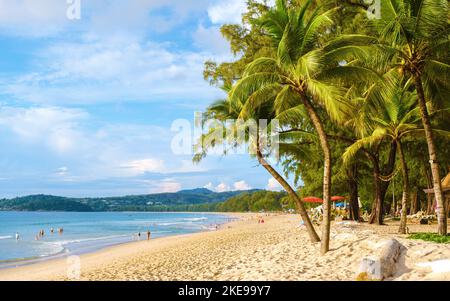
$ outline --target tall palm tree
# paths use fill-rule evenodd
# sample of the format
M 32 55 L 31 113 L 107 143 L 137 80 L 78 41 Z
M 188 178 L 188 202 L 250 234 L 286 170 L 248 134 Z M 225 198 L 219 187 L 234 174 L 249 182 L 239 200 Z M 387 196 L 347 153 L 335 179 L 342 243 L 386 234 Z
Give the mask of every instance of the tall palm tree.
M 304 204 L 294 189 L 283 177 L 269 162 L 267 158 L 270 154 L 270 150 L 265 150 L 262 140 L 269 139 L 267 133 L 272 125 L 271 120 L 273 117 L 273 110 L 266 106 L 253 111 L 254 112 L 246 119 L 258 121 L 262 118 L 267 119 L 269 123 L 265 127 L 262 123 L 256 124 L 256 135 L 249 130 L 248 126 L 241 117 L 242 106 L 236 106 L 227 99 L 225 100 L 220 100 L 209 106 L 205 113 L 205 120 L 212 118 L 221 122 L 218 127 L 226 127 L 226 132 L 233 134 L 227 137 L 224 135 L 220 137 L 216 134 L 216 128 L 210 128 L 210 132 L 204 135 L 201 140 L 201 145 L 197 145 L 197 153 L 194 158 L 194 161 L 199 161 L 207 154 L 208 150 L 218 145 L 228 145 L 233 148 L 238 147 L 243 144 L 250 144 L 253 150 L 252 152 L 256 157 L 258 161 L 269 173 L 286 191 L 291 198 L 296 204 L 310 238 L 311 242 L 319 242 L 320 240 L 309 217 Z M 229 120 L 235 120 L 235 123 L 230 123 Z M 245 135 L 239 135 L 239 133 L 245 132 Z M 208 137 L 210 133 L 214 137 Z
M 439 224 L 438 229 L 439 234 L 447 235 L 447 214 L 441 186 L 441 178 L 439 172 L 439 164 L 427 101 L 432 101 L 433 107 L 444 106 L 449 106 L 450 68 L 450 52 L 448 51 L 450 44 L 449 4 L 448 0 L 381 0 L 381 19 L 373 22 L 374 28 L 378 34 L 378 39 L 375 46 L 393 69 L 398 69 L 413 80 L 417 94 L 420 113 L 428 147 L 435 196 L 437 203 Z
M 379 106 L 379 110 L 370 116 L 371 127 L 373 131 L 368 135 L 360 139 L 350 146 L 343 155 L 344 161 L 348 161 L 363 147 L 371 145 L 378 144 L 387 139 L 397 147 L 403 178 L 403 189 L 401 219 L 399 233 L 406 234 L 406 224 L 407 206 L 410 196 L 410 190 L 408 166 L 405 156 L 403 140 L 409 136 L 423 133 L 424 131 L 419 125 L 420 117 L 419 108 L 417 108 L 417 95 L 408 91 L 408 84 L 402 89 L 397 89 L 392 98 L 385 100 L 383 105 Z M 444 131 L 438 131 L 444 133 Z
M 276 52 L 273 57 L 266 57 L 258 58 L 248 65 L 242 79 L 237 82 L 231 91 L 229 96 L 231 103 L 247 103 L 242 113 L 247 114 L 262 104 L 272 100 L 266 94 L 275 95 L 273 106 L 278 114 L 284 109 L 303 104 L 318 134 L 324 157 L 323 197 L 324 201 L 324 216 L 322 224 L 321 252 L 326 253 L 329 249 L 329 245 L 331 210 L 331 177 L 332 167 L 330 147 L 323 123 L 315 106 L 324 105 L 332 117 L 336 119 L 339 117 L 339 96 L 343 93 L 338 87 L 327 84 L 320 79 L 321 71 L 326 63 L 325 54 L 318 46 L 317 39 L 324 27 L 332 24 L 332 18 L 333 10 L 321 13 L 319 8 L 310 13 L 308 9 L 312 1 L 307 1 L 304 6 L 289 6 L 286 0 L 277 0 L 275 7 L 271 9 L 263 19 L 262 25 L 272 38 Z

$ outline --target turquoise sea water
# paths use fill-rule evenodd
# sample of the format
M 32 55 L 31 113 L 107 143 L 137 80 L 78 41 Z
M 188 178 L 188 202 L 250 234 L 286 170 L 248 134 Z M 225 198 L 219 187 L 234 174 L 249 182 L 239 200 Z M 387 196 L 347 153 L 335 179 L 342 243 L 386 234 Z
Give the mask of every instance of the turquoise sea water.
M 190 213 L 146 213 L 112 212 L 81 213 L 67 212 L 0 212 L 0 268 L 9 266 L 13 262 L 26 262 L 31 259 L 35 260 L 60 256 L 67 254 L 80 254 L 90 252 L 113 245 L 137 240 L 137 233 L 141 233 L 141 240 L 146 239 L 146 232 L 150 229 L 152 238 L 174 235 L 185 234 L 203 231 L 214 231 L 217 225 L 230 221 L 230 217 L 216 214 Z M 44 237 L 38 241 L 34 238 L 41 229 L 45 231 Z M 58 234 L 57 229 L 61 227 L 65 230 L 62 234 Z M 16 240 L 15 235 L 18 231 L 20 239 Z M 54 234 L 49 233 L 51 228 L 55 230 Z

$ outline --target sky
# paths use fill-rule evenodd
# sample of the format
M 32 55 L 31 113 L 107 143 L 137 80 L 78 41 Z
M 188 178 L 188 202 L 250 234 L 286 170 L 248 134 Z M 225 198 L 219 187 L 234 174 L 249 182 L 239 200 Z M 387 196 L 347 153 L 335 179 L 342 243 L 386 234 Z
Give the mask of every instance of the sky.
M 255 160 L 244 154 L 226 156 L 211 155 L 195 166 L 192 162 L 192 156 L 174 154 L 171 145 L 177 133 L 172 126 L 174 120 L 183 119 L 193 122 L 195 112 L 201 112 L 211 102 L 224 96 L 220 90 L 209 85 L 202 77 L 203 64 L 207 59 L 220 62 L 234 59 L 219 31 L 221 24 L 238 23 L 245 8 L 245 0 L 81 0 L 78 19 L 77 0 L 0 0 L 0 197 L 12 197 L 33 194 L 48 194 L 77 197 L 98 196 L 113 196 L 167 192 L 203 187 L 216 191 L 243 190 L 253 188 L 280 190 L 279 186 Z

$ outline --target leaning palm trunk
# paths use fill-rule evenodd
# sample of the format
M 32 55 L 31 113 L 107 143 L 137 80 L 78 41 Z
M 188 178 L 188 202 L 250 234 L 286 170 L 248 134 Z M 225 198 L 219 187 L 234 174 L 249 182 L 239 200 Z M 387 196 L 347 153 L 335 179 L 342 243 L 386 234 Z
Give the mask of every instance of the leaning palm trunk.
M 331 218 L 331 179 L 332 167 L 331 152 L 327 136 L 322 122 L 319 116 L 309 100 L 303 93 L 300 93 L 302 101 L 315 128 L 319 137 L 321 147 L 323 152 L 324 158 L 324 166 L 323 189 L 323 201 L 324 199 L 323 208 L 322 234 L 321 241 L 321 253 L 324 254 L 329 251 L 330 238 Z
M 264 158 L 260 150 L 257 150 L 257 157 L 259 162 L 274 178 L 288 193 L 291 198 L 295 201 L 298 207 L 300 214 L 308 232 L 308 234 L 312 242 L 319 242 L 320 240 L 319 236 L 318 236 L 310 219 L 305 208 L 304 204 L 292 187 L 287 182 Z
M 443 196 L 439 171 L 439 165 L 437 159 L 436 150 L 434 142 L 432 129 L 430 119 L 426 105 L 425 95 L 424 92 L 422 82 L 420 75 L 415 75 L 414 78 L 419 101 L 419 105 L 422 121 L 424 127 L 429 154 L 430 160 L 433 184 L 434 192 L 436 200 L 437 207 L 438 223 L 438 233 L 441 235 L 447 235 L 447 219 L 446 208 Z
M 407 164 L 405 159 L 402 145 L 400 141 L 397 141 L 397 145 L 398 147 L 400 160 L 401 162 L 403 178 L 403 194 L 402 201 L 401 218 L 400 222 L 399 233 L 404 234 L 406 234 L 407 212 L 407 204 L 409 197 L 409 180 L 408 169 Z

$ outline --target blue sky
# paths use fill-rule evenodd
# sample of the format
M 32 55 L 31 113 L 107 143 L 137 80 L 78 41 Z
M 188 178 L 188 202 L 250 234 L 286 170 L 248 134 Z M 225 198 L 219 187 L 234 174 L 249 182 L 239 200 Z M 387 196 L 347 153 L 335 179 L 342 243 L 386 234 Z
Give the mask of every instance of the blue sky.
M 210 59 L 223 62 L 232 58 L 227 45 L 219 33 L 220 24 L 239 22 L 245 0 L 81 0 L 81 20 L 69 20 L 66 15 L 68 5 L 66 0 L 30 0 L 14 1 L 0 0 L 0 198 L 40 193 L 70 196 L 104 196 L 166 192 L 199 187 L 206 187 L 218 191 L 258 188 L 280 189 L 264 169 L 246 155 L 234 155 L 227 157 L 210 156 L 198 165 L 192 165 L 190 156 L 178 156 L 171 153 L 171 141 L 176 133 L 171 130 L 172 121 L 182 118 L 192 120 L 196 111 L 201 111 L 212 101 L 223 96 L 219 90 L 208 85 L 202 78 L 203 61 Z

